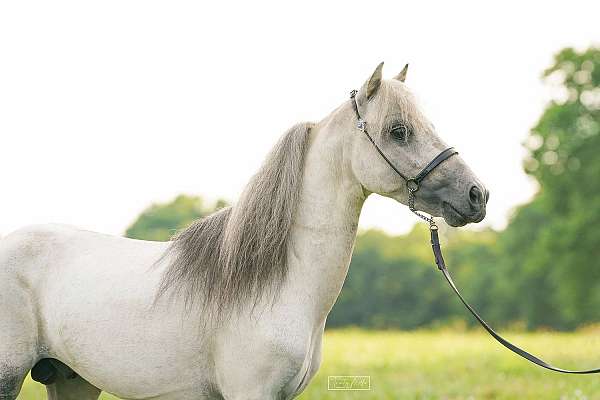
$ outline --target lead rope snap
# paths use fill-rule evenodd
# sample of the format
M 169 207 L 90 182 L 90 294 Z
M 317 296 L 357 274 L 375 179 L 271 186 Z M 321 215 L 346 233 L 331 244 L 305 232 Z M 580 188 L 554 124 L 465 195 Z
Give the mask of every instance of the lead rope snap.
M 415 207 L 415 193 L 418 189 L 418 184 L 413 180 L 409 180 L 407 183 L 408 193 L 409 191 L 408 203 L 410 211 L 425 221 L 428 221 L 431 239 L 430 240 L 434 257 L 435 263 L 440 270 L 445 269 L 446 267 L 441 250 L 441 246 L 439 241 L 438 228 L 432 216 L 427 216 L 417 211 Z

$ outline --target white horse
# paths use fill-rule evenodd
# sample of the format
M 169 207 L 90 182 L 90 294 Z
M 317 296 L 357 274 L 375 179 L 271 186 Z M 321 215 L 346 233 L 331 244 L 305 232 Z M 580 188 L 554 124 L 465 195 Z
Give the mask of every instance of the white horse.
M 14 232 L 0 241 L 0 400 L 16 399 L 28 371 L 46 384 L 49 400 L 93 400 L 104 390 L 124 399 L 249 399 L 292 399 L 303 390 L 318 370 L 321 359 L 321 342 L 326 319 L 341 289 L 351 258 L 361 207 L 370 193 L 377 193 L 407 204 L 407 187 L 356 126 L 357 122 L 350 99 L 318 123 L 297 124 L 286 133 L 249 184 L 237 204 L 197 222 L 167 243 L 132 240 L 56 225 L 33 226 Z M 382 81 L 381 64 L 357 93 L 356 102 L 374 140 L 396 167 L 411 177 L 446 146 L 423 115 L 404 83 L 406 68 L 394 80 Z M 416 207 L 457 226 L 483 219 L 488 192 L 461 159 L 455 155 L 426 177 L 418 192 Z

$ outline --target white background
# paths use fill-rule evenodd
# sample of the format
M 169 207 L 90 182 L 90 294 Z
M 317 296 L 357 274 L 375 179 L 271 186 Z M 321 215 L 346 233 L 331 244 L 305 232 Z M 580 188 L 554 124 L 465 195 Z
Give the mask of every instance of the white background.
M 553 54 L 565 46 L 584 48 L 600 41 L 600 3 L 595 1 L 543 2 L 448 2 L 304 1 L 295 3 L 168 1 L 144 1 L 63 2 L 7 1 L 0 3 L 0 235 L 31 223 L 60 222 L 119 235 L 150 202 L 169 200 L 180 193 L 199 194 L 212 200 L 222 196 L 233 202 L 279 136 L 296 121 L 321 119 L 347 98 L 349 90 L 359 87 L 381 60 L 386 62 L 384 73 L 391 78 L 409 61 L 408 81 L 444 140 L 455 146 L 491 190 L 487 224 L 503 228 L 513 206 L 528 200 L 536 188 L 522 171 L 523 142 L 549 97 L 539 78 L 543 70 L 551 64 Z M 403 232 L 416 221 L 404 207 L 374 195 L 366 204 L 361 220 L 361 227 L 379 227 L 391 232 Z

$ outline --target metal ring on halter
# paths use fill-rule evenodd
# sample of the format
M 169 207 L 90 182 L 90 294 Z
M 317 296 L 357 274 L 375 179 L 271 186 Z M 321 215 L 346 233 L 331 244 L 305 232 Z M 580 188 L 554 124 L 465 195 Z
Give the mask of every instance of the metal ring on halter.
M 406 181 L 406 185 L 409 191 L 415 193 L 413 192 L 417 192 L 419 188 L 419 185 L 414 179 L 410 179 Z

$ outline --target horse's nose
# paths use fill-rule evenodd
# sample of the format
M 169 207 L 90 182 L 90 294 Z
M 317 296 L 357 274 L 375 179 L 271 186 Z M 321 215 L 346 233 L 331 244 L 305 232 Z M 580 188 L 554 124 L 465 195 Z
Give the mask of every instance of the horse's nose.
M 469 202 L 473 211 L 475 212 L 479 212 L 485 209 L 485 206 L 489 198 L 489 191 L 481 186 L 475 184 L 470 188 L 469 193 Z

